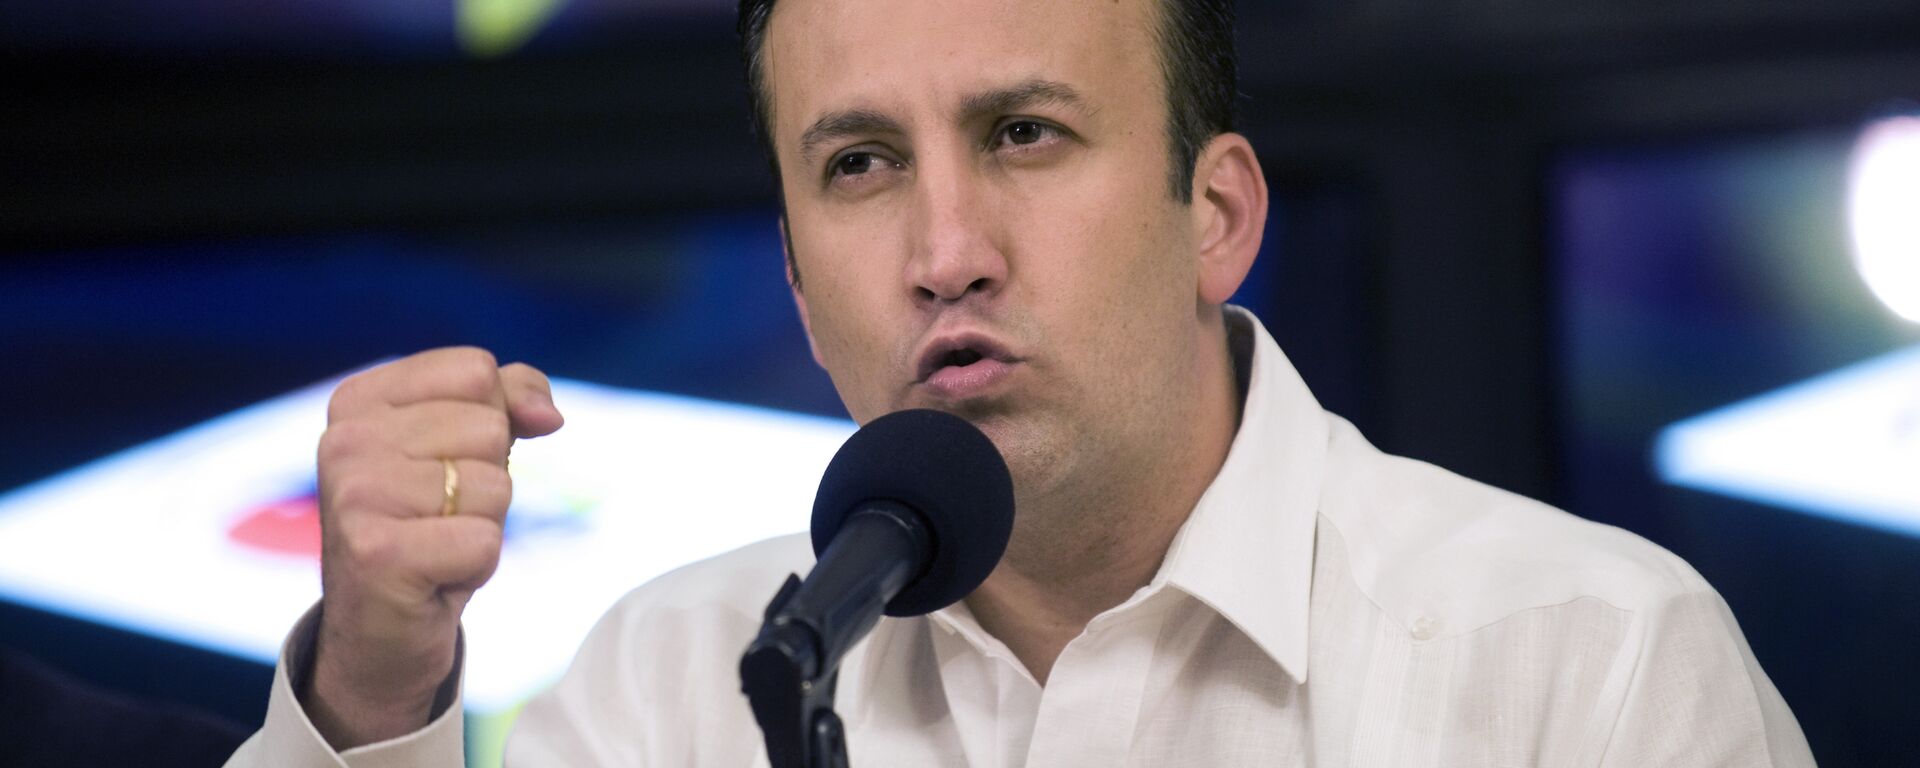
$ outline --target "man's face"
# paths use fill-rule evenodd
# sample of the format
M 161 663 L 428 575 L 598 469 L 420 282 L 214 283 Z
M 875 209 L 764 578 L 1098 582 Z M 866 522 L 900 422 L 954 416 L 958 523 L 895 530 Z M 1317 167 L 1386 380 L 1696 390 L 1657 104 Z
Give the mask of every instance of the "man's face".
M 781 0 L 772 16 L 764 57 L 792 251 L 801 283 L 796 293 L 816 351 L 852 416 L 862 423 L 898 409 L 928 406 L 962 415 L 982 428 L 1006 455 L 1023 497 L 1097 483 L 1101 475 L 1152 460 L 1146 453 L 1181 414 L 1199 343 L 1194 216 L 1169 191 L 1165 92 L 1154 34 L 1154 0 Z

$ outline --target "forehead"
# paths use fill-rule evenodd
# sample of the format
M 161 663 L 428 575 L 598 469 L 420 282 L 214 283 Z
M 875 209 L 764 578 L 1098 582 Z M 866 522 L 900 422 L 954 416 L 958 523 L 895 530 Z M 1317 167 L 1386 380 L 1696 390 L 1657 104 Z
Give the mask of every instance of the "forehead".
M 1155 30 L 1158 0 L 779 0 L 770 18 L 762 60 L 775 120 L 775 133 L 785 143 L 805 124 L 824 111 L 855 108 L 894 112 L 950 106 L 975 93 L 1034 78 L 1065 83 L 1103 109 L 1132 101 L 1158 101 L 1162 90 Z

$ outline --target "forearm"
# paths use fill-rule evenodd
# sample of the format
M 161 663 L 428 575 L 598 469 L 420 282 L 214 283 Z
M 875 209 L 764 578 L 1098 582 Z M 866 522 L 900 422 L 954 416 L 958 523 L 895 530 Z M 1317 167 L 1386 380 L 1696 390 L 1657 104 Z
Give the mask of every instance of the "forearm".
M 228 761 L 228 768 L 370 768 L 396 765 L 453 768 L 464 765 L 464 727 L 459 698 L 463 663 L 459 659 L 436 695 L 429 717 L 419 728 L 396 737 L 349 749 L 336 749 L 322 733 L 314 713 L 303 706 L 296 692 L 296 671 L 308 668 L 313 657 L 319 611 L 317 606 L 298 622 L 283 648 L 270 695 L 265 723 Z

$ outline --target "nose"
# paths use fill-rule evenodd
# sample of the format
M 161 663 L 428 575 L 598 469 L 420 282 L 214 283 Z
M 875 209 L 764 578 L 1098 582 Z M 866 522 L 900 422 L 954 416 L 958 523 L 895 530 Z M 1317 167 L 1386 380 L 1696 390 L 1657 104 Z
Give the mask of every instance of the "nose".
M 917 299 L 930 303 L 957 302 L 974 295 L 990 296 L 998 292 L 1008 278 L 1009 264 L 997 240 L 998 223 L 985 181 L 965 162 L 943 162 L 923 155 L 919 162 L 913 217 L 915 239 L 907 276 Z

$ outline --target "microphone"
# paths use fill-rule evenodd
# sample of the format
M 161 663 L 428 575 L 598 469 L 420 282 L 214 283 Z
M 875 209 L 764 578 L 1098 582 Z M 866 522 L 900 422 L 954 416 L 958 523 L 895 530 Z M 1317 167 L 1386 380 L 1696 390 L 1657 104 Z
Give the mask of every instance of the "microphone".
M 846 765 L 840 721 L 831 709 L 838 664 L 846 652 L 874 626 L 881 612 L 901 618 L 936 611 L 968 595 L 988 577 L 1003 554 L 1011 532 L 1014 506 L 1011 475 L 992 441 L 964 419 L 934 410 L 905 410 L 874 419 L 848 439 L 829 464 L 816 495 L 810 531 L 818 562 L 804 581 L 791 574 L 768 606 L 762 629 L 741 660 L 742 685 L 764 735 L 773 768 L 829 768 Z

